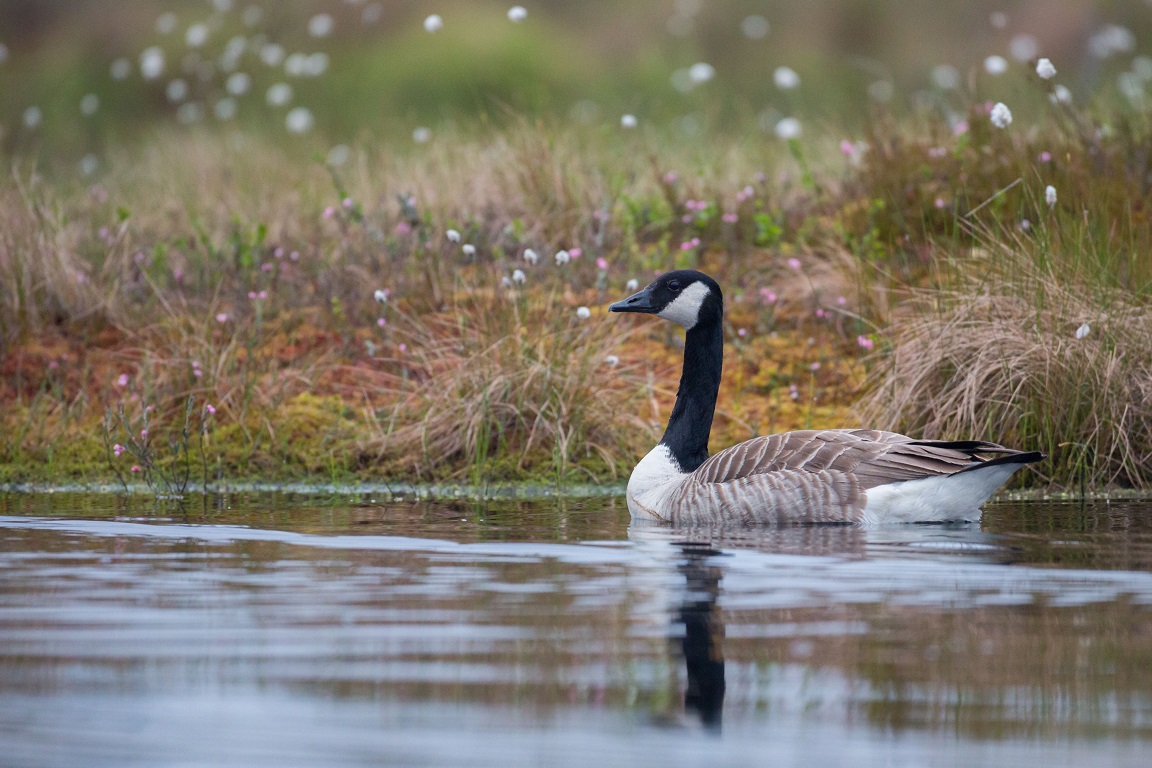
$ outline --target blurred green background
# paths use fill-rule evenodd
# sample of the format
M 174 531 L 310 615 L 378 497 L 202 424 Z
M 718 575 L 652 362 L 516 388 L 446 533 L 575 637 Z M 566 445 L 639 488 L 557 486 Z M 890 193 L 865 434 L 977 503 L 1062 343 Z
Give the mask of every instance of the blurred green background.
M 526 118 L 616 128 L 623 113 L 637 115 L 641 128 L 694 138 L 712 134 L 759 135 L 790 115 L 801 119 L 805 132 L 850 132 L 878 111 L 905 114 L 927 109 L 959 112 L 972 99 L 1009 100 L 1016 114 L 1038 98 L 1038 89 L 1025 87 L 1038 56 L 1051 57 L 1075 99 L 1123 99 L 1142 107 L 1152 70 L 1152 1 L 1092 2 L 1085 0 L 811 0 L 803 3 L 778 0 L 526 0 L 523 22 L 509 20 L 510 2 L 423 0 L 256 0 L 191 0 L 172 2 L 133 0 L 1 0 L 0 13 L 0 147 L 9 155 L 37 154 L 42 160 L 93 161 L 111 142 L 135 141 L 157 129 L 244 131 L 309 147 L 382 139 L 407 144 L 446 129 L 467 132 Z M 1009 64 L 1004 75 L 988 74 L 984 59 L 999 55 Z M 430 13 L 441 16 L 443 28 L 430 34 L 423 24 Z M 796 72 L 800 84 L 790 88 L 788 72 L 776 77 L 779 66 Z

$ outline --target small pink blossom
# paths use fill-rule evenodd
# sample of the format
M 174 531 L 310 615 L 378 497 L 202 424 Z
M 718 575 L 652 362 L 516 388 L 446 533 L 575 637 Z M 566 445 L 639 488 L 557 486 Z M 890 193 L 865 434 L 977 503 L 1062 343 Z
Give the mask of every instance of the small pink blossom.
M 335 208 L 331 206 L 327 206 L 324 210 L 322 215 L 324 219 L 332 219 L 335 214 Z
M 267 272 L 273 271 L 274 267 L 273 263 L 269 262 L 266 262 L 261 265 L 261 270 Z
M 969 128 L 967 121 L 960 120 L 953 127 L 953 133 L 956 137 L 964 134 L 968 132 Z
M 209 403 L 210 404 L 206 404 L 205 409 L 208 414 L 213 415 L 216 413 L 217 409 L 213 405 Z
M 851 158 L 855 153 L 855 145 L 850 141 L 846 139 L 840 141 L 839 148 L 842 154 Z
M 192 372 L 194 377 L 196 378 L 200 378 L 203 376 L 203 372 L 200 368 L 195 368 Z
M 116 383 L 118 387 L 126 387 L 129 382 L 129 376 L 127 373 L 123 373 L 118 376 Z
M 153 405 L 149 405 L 145 407 L 144 412 L 146 413 L 150 413 L 154 411 L 154 407 Z
M 405 235 L 409 234 L 412 230 L 410 223 L 406 221 L 401 221 L 396 224 L 395 231 L 398 235 Z
M 581 247 L 576 247 L 568 249 L 569 256 L 574 259 L 580 257 L 583 252 Z
M 126 450 L 124 446 L 118 443 L 113 446 L 113 453 L 115 457 L 119 457 Z
M 819 362 L 814 362 L 810 365 L 810 369 L 813 373 L 814 372 L 818 371 L 821 367 L 821 363 Z
M 400 353 L 404 354 L 407 350 L 407 345 L 404 343 L 400 343 L 398 347 Z
M 376 323 L 378 327 L 383 328 L 386 326 L 386 322 L 385 318 L 381 317 L 377 319 Z
M 762 299 L 765 304 L 772 304 L 776 302 L 778 298 L 774 291 L 768 288 L 760 288 L 759 293 Z
M 742 327 L 737 330 L 737 335 L 741 337 L 746 337 L 748 333 L 747 329 Z
M 257 295 L 255 291 L 249 291 L 247 295 L 249 299 L 254 299 L 258 296 Z
M 289 258 L 293 261 L 298 261 L 300 257 L 300 256 L 299 252 L 294 250 L 290 254 Z
M 690 214 L 686 214 L 681 219 L 683 223 L 691 223 L 692 221 L 692 217 Z
M 827 314 L 823 308 L 817 308 L 815 313 L 818 318 L 824 318 Z
M 847 301 L 846 297 L 842 296 L 838 296 L 836 301 L 839 306 L 847 306 Z
M 1049 163 L 1052 159 L 1052 154 L 1047 151 L 1042 151 L 1039 156 L 1039 162 Z
M 937 197 L 934 202 L 935 208 L 940 209 L 944 209 L 947 204 L 943 197 Z
M 136 473 L 141 471 L 141 467 L 138 465 L 133 465 L 130 470 L 132 473 Z
M 344 208 L 352 208 L 353 202 L 350 197 L 346 197 L 342 199 L 342 204 Z
M 722 215 L 722 220 L 726 223 L 735 224 L 738 220 L 738 215 L 735 213 L 726 213 Z
M 284 251 L 283 247 L 275 247 L 274 254 L 275 258 L 282 259 L 284 255 Z
M 218 323 L 225 323 L 228 319 L 228 315 L 225 313 L 219 313 L 214 317 Z
M 266 299 L 268 295 L 267 291 L 266 290 L 262 290 L 257 294 L 257 298 L 262 299 Z
M 788 259 L 787 263 L 790 268 L 796 271 L 800 270 L 802 265 L 799 259 L 793 257 Z
M 874 340 L 864 335 L 859 335 L 857 338 L 857 342 L 860 347 L 865 350 L 870 351 L 874 348 Z
M 596 265 L 598 269 L 604 271 L 608 271 L 609 265 L 606 259 L 602 257 L 598 257 L 596 261 Z
M 664 183 L 669 185 L 674 184 L 678 181 L 678 174 L 674 171 L 669 171 L 664 174 L 663 179 Z
M 142 429 L 140 433 L 142 439 L 146 439 L 147 438 L 149 433 L 147 429 Z

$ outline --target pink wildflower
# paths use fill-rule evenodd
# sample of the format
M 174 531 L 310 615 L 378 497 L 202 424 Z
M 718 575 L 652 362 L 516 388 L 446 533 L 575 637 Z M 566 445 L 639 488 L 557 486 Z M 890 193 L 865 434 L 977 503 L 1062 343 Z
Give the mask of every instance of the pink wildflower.
M 741 337 L 746 337 L 748 333 L 747 329 L 742 327 L 737 330 L 737 335 Z
M 609 265 L 606 259 L 602 257 L 598 257 L 596 261 L 596 265 L 598 269 L 604 271 L 608 271 Z
M 778 297 L 770 288 L 760 288 L 759 293 L 765 304 L 772 304 L 776 302 Z
M 117 381 L 117 386 L 122 387 L 126 387 L 129 382 L 129 376 L 127 373 L 123 373 L 118 376 Z
M 218 323 L 225 323 L 228 319 L 228 315 L 225 313 L 219 313 L 214 317 Z
M 678 174 L 674 171 L 669 171 L 664 174 L 663 179 L 664 183 L 670 185 L 676 183 L 678 180 Z
M 324 209 L 323 214 L 323 219 L 331 219 L 335 214 L 335 210 L 333 206 L 329 206 Z
M 213 415 L 215 414 L 217 409 L 210 403 L 205 405 L 205 409 L 208 414 Z
M 138 465 L 133 465 L 130 471 L 134 473 L 139 472 L 141 471 L 141 467 Z
M 1040 162 L 1048 163 L 1052 160 L 1052 156 L 1050 152 L 1046 151 L 1040 152 L 1039 158 Z
M 873 349 L 874 343 L 873 339 L 863 335 L 859 335 L 857 338 L 857 342 L 860 347 L 865 350 L 870 351 Z
M 797 271 L 801 270 L 801 263 L 799 259 L 793 257 L 788 259 L 787 263 L 790 268 Z
M 738 215 L 734 213 L 726 213 L 722 215 L 722 219 L 724 222 L 732 224 L 737 223 L 738 219 Z
M 395 231 L 398 235 L 404 235 L 409 234 L 412 230 L 410 223 L 406 221 L 401 221 L 396 224 Z
M 376 321 L 377 326 L 381 328 L 383 328 L 386 326 L 386 322 L 385 318 L 381 317 Z
M 581 247 L 575 247 L 568 250 L 569 256 L 574 259 L 575 258 L 579 258 L 583 252 Z
M 146 439 L 148 437 L 149 431 L 146 429 L 142 429 L 140 434 L 142 439 Z

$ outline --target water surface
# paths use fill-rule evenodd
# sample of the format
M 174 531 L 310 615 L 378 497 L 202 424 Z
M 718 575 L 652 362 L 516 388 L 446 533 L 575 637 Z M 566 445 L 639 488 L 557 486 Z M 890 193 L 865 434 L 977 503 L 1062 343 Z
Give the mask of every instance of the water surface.
M 582 765 L 1147 765 L 1152 739 L 1152 507 L 1145 503 L 991 505 L 981 526 L 791 528 L 731 534 L 631 526 L 620 499 L 486 505 L 477 503 L 398 503 L 272 495 L 196 498 L 179 505 L 70 494 L 0 494 L 0 766 Z

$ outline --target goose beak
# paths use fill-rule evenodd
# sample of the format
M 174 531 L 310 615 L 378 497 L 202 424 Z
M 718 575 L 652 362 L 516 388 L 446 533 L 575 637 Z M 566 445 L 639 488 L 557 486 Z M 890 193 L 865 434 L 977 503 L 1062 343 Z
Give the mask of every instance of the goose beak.
M 612 304 L 609 308 L 609 312 L 621 312 L 644 313 L 655 314 L 658 310 L 658 308 L 653 300 L 651 285 L 624 300 Z

